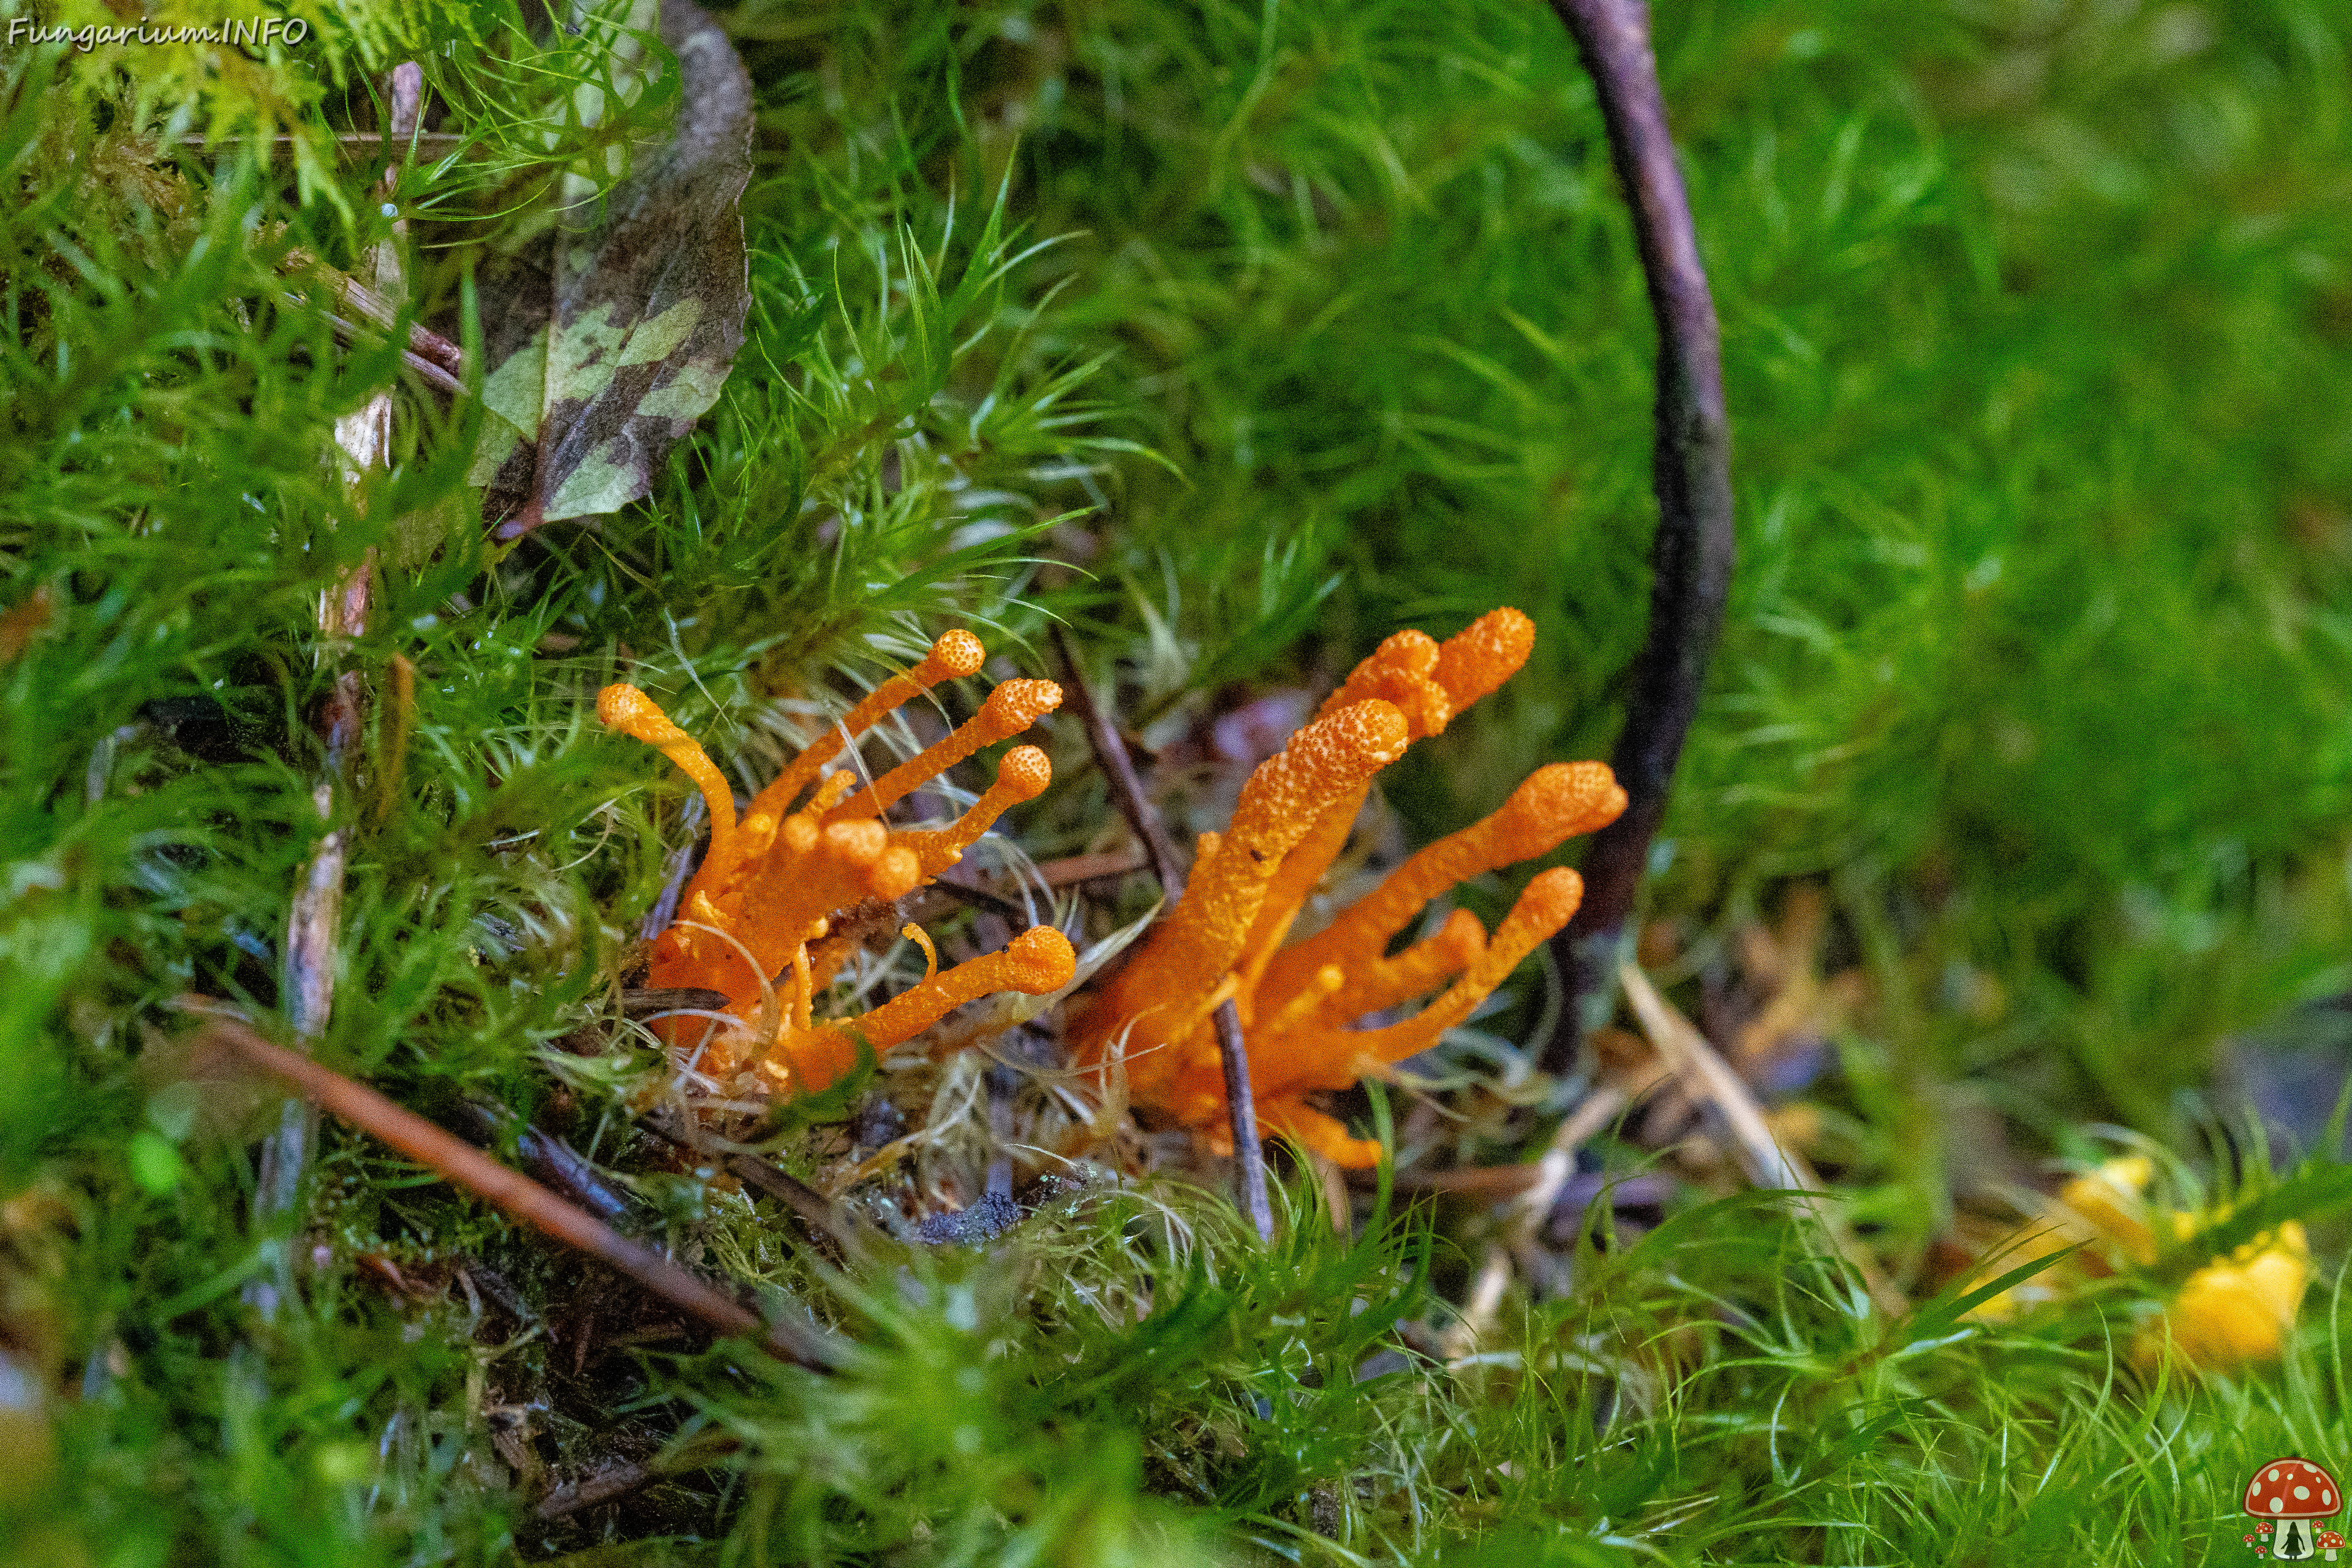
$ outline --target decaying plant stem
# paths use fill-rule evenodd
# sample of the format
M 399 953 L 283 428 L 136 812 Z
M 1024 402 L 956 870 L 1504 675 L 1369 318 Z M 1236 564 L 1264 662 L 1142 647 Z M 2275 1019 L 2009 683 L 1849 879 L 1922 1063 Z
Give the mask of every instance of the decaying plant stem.
M 1643 1031 L 1694 1103 L 1714 1106 L 1727 1133 L 1735 1158 L 1752 1184 L 1762 1189 L 1802 1192 L 1833 1245 L 1861 1278 L 1874 1304 L 1892 1317 L 1907 1310 L 1907 1301 L 1885 1276 L 1828 1197 L 1826 1185 L 1801 1153 L 1780 1146 L 1747 1085 L 1695 1026 L 1660 994 L 1639 968 L 1628 963 L 1621 967 L 1620 981 Z
M 1163 894 L 1163 910 L 1172 910 L 1183 896 L 1184 878 L 1179 860 L 1120 735 L 1087 681 L 1066 631 L 1056 626 L 1054 637 L 1066 672 L 1068 695 L 1085 725 L 1092 749 L 1109 783 L 1113 801 L 1142 845 Z M 1273 1239 L 1274 1224 L 1244 1040 L 1235 1005 L 1227 999 L 1213 1013 L 1235 1157 L 1241 1205 L 1262 1241 Z
M 321 838 L 306 865 L 291 901 L 284 954 L 284 981 L 288 1015 L 297 1037 L 308 1042 L 322 1036 L 331 1012 L 338 934 L 349 846 L 347 826 L 334 826 Z M 271 1225 L 296 1206 L 316 1133 L 316 1110 L 299 1099 L 287 1104 L 279 1126 L 263 1148 L 252 1211 L 257 1227 Z M 323 768 L 313 787 L 313 804 L 322 820 L 333 821 L 338 787 L 343 781 L 362 728 L 364 689 L 359 670 L 346 668 L 338 674 L 317 721 L 324 746 Z M 388 461 L 393 405 L 389 394 L 379 394 L 359 411 L 336 420 L 335 440 L 343 456 L 346 482 L 356 489 L 367 471 Z M 342 645 L 363 635 L 370 612 L 372 553 L 333 584 L 322 598 L 320 619 L 320 642 L 331 658 Z M 391 112 L 385 136 L 403 139 L 414 132 L 422 109 L 422 67 L 412 60 L 396 66 L 390 75 Z M 373 253 L 373 289 L 394 304 L 404 295 L 404 219 Z M 273 1311 L 282 1281 L 255 1280 L 245 1298 L 267 1316 Z
M 820 1330 L 786 1320 L 770 1326 L 735 1300 L 677 1265 L 622 1236 L 582 1209 L 372 1089 L 267 1039 L 242 1020 L 225 1015 L 205 998 L 189 998 L 182 1006 L 207 1016 L 198 1050 L 205 1045 L 226 1048 L 250 1064 L 294 1083 L 309 1100 L 478 1195 L 509 1215 L 597 1259 L 721 1333 L 751 1339 L 781 1358 L 822 1371 L 835 1359 L 836 1352 Z
M 650 1483 L 659 1473 L 647 1465 L 626 1461 L 611 1464 L 581 1479 L 551 1489 L 533 1507 L 534 1517 L 541 1521 L 550 1521 L 625 1496 Z
M 1134 833 L 1171 909 L 1181 899 L 1185 880 L 1181 864 L 1115 724 L 1085 678 L 1066 629 L 1057 626 L 1054 632 L 1056 647 L 1066 669 L 1068 697 L 1086 728 L 1091 748 L 1110 785 L 1112 802 Z
M 1647 0 L 1552 0 L 1595 84 L 1615 167 L 1631 212 L 1659 342 L 1653 474 L 1658 513 L 1648 631 L 1633 672 L 1626 721 L 1610 762 L 1630 801 L 1625 813 L 1596 836 L 1582 867 L 1586 890 L 1579 913 L 1555 942 L 1570 995 L 1559 1026 L 1542 1053 L 1545 1066 L 1561 1070 L 1590 1031 L 1606 1021 L 1613 1005 L 1615 972 L 1654 837 L 1664 816 L 1683 742 L 1695 715 L 1727 605 L 1735 553 L 1729 427 L 1722 383 L 1719 326 L 1697 247 L 1695 226 L 1675 155 L 1652 47 Z

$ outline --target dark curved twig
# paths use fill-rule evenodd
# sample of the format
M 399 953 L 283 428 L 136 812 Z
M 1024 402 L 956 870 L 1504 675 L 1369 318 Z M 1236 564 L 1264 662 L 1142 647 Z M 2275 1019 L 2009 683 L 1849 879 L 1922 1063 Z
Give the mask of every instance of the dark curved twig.
M 1185 889 L 1182 868 L 1117 729 L 1086 681 L 1066 629 L 1056 625 L 1053 635 L 1067 676 L 1068 696 L 1086 727 L 1092 748 L 1110 784 L 1112 799 L 1143 846 L 1164 894 L 1163 910 L 1173 910 Z M 1274 1224 L 1244 1036 L 1234 1004 L 1228 999 L 1213 1014 L 1226 1091 L 1242 1208 L 1264 1242 L 1274 1238 Z
M 1067 678 L 1067 695 L 1086 728 L 1091 747 L 1110 784 L 1112 800 L 1141 845 L 1171 909 L 1181 897 L 1184 887 L 1183 868 L 1138 773 L 1122 738 L 1084 676 L 1066 628 L 1057 625 L 1052 634 Z
M 768 1161 L 750 1154 L 710 1150 L 687 1118 L 667 1108 L 658 1108 L 639 1119 L 637 1125 L 677 1146 L 704 1158 L 714 1158 L 737 1179 L 791 1207 L 805 1225 L 829 1240 L 842 1257 L 856 1257 L 863 1246 L 862 1226 L 851 1212 Z
M 515 1132 L 516 1154 L 531 1175 L 607 1225 L 618 1225 L 629 1218 L 634 1209 L 629 1198 L 609 1182 L 599 1169 L 563 1141 L 526 1121 L 516 1127 L 519 1119 L 505 1106 L 470 1097 L 458 1101 L 448 1114 L 460 1136 L 478 1147 L 488 1148 L 510 1127 Z
M 1585 896 L 1578 915 L 1555 942 L 1570 994 L 1559 1028 L 1543 1050 L 1544 1066 L 1562 1069 L 1590 1030 L 1605 1022 L 1613 1005 L 1615 967 L 1652 843 L 1665 809 L 1684 740 L 1695 715 L 1726 609 L 1735 555 L 1729 427 L 1723 388 L 1719 329 L 1672 138 L 1652 47 L 1647 0 L 1552 0 L 1595 83 L 1615 167 L 1631 210 L 1659 342 L 1653 472 L 1658 512 L 1648 634 L 1633 668 L 1626 720 L 1611 763 L 1630 800 L 1624 814 L 1594 837 L 1584 863 Z
M 1228 1099 L 1230 1126 L 1235 1152 L 1244 1209 L 1262 1242 L 1273 1241 L 1274 1223 L 1244 1039 L 1235 1003 L 1228 998 L 1212 1013 L 1219 1046 L 1223 1082 Z

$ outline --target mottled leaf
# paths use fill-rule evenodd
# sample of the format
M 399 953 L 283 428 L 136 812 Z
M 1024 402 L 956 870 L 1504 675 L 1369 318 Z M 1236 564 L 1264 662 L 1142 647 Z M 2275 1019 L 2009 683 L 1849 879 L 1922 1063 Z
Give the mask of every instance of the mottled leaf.
M 682 67 L 678 107 L 667 136 L 636 149 L 629 173 L 600 201 L 585 200 L 549 234 L 484 269 L 481 291 L 488 373 L 483 388 L 484 418 L 468 479 L 485 489 L 484 508 L 501 539 L 513 539 L 547 521 L 610 512 L 648 492 L 654 469 L 715 401 L 743 341 L 750 298 L 740 197 L 749 179 L 753 107 L 748 75 L 720 27 L 689 0 L 660 0 L 658 34 Z

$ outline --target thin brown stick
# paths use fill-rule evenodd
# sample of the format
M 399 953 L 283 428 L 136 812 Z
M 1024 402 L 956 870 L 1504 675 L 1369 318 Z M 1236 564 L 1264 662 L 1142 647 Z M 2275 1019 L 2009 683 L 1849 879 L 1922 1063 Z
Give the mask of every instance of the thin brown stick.
M 787 1205 L 814 1230 L 826 1237 L 845 1256 L 857 1251 L 864 1243 L 856 1219 L 849 1211 L 770 1162 L 745 1153 L 718 1152 L 719 1163 L 740 1181 Z M 677 1146 L 701 1156 L 713 1154 L 688 1118 L 666 1109 L 658 1109 L 640 1118 L 638 1125 Z
M 1085 725 L 1091 747 L 1110 784 L 1113 803 L 1140 843 L 1171 909 L 1182 898 L 1185 876 L 1174 848 L 1139 777 L 1122 738 L 1084 676 L 1066 629 L 1056 625 L 1053 636 L 1066 671 L 1070 700 Z
M 510 1127 L 515 1131 L 515 1152 L 530 1174 L 605 1224 L 619 1224 L 632 1215 L 630 1199 L 608 1181 L 601 1171 L 563 1141 L 526 1121 L 519 1126 L 512 1111 L 496 1102 L 470 1097 L 460 1101 L 450 1117 L 469 1142 L 488 1149 Z
M 399 305 L 358 280 L 331 268 L 321 267 L 319 270 L 335 284 L 341 300 L 362 319 L 388 332 L 398 325 Z M 406 331 L 409 353 L 446 372 L 451 377 L 462 378 L 465 368 L 462 348 L 423 325 L 412 322 Z
M 467 390 L 462 381 L 413 347 L 402 350 L 403 365 L 436 390 L 451 396 L 466 396 Z M 339 343 L 351 343 L 366 335 L 366 329 L 335 313 L 326 311 L 325 317 Z M 299 300 L 299 296 L 289 295 L 289 299 Z
M 1729 1132 L 1736 1158 L 1751 1182 L 1759 1188 L 1811 1194 L 1811 1206 L 1837 1249 L 1860 1275 L 1874 1304 L 1893 1317 L 1908 1310 L 1908 1302 L 1886 1278 L 1832 1203 L 1825 1183 L 1799 1152 L 1783 1148 L 1773 1136 L 1760 1109 L 1744 1081 L 1689 1020 L 1661 995 L 1639 968 L 1628 963 L 1621 967 L 1620 983 L 1643 1032 L 1694 1101 L 1714 1106 Z
M 1172 910 L 1182 897 L 1184 879 L 1179 860 L 1119 733 L 1086 679 L 1066 629 L 1057 625 L 1053 635 L 1066 673 L 1069 696 L 1086 727 L 1091 747 L 1110 784 L 1113 800 L 1145 850 L 1163 893 L 1163 910 Z M 1241 1205 L 1263 1242 L 1273 1240 L 1274 1224 L 1244 1036 L 1234 1004 L 1227 999 L 1213 1014 L 1226 1094 Z
M 600 1261 L 723 1334 L 749 1338 L 782 1359 L 823 1371 L 837 1358 L 838 1351 L 820 1331 L 785 1320 L 771 1325 L 740 1303 L 680 1267 L 630 1240 L 527 1176 L 499 1163 L 458 1138 L 366 1086 L 267 1039 L 245 1022 L 219 1012 L 205 998 L 183 998 L 182 1008 L 206 1016 L 199 1048 L 207 1044 L 227 1048 L 254 1066 L 290 1081 L 316 1104 L 475 1194 L 499 1209 Z
M 1647 0 L 1552 0 L 1596 86 L 1614 165 L 1631 211 L 1658 337 L 1653 481 L 1658 510 L 1648 631 L 1633 668 L 1625 721 L 1611 763 L 1630 800 L 1625 813 L 1594 837 L 1582 865 L 1585 896 L 1574 921 L 1555 941 L 1570 1001 L 1542 1055 L 1545 1067 L 1563 1070 L 1588 1033 L 1608 1021 L 1626 930 L 1724 617 L 1735 556 L 1730 431 L 1722 381 L 1719 330 L 1651 47 Z
M 633 1462 L 623 1462 L 607 1466 L 581 1479 L 551 1489 L 533 1508 L 534 1518 L 550 1521 L 631 1493 L 654 1481 L 658 1473 L 648 1466 Z
M 1140 849 L 1075 856 L 1038 863 L 1034 868 L 1037 879 L 1047 887 L 1055 888 L 1127 875 L 1150 866 L 1150 856 Z

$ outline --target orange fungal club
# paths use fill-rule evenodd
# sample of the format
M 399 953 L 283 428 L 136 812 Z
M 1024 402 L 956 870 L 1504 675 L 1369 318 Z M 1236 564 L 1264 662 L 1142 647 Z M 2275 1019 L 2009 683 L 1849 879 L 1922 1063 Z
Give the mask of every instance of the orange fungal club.
M 860 1041 L 877 1052 L 913 1037 L 958 1006 L 1003 990 L 1043 995 L 1070 984 L 1076 956 L 1062 933 L 1043 926 L 1021 933 L 1005 949 L 941 971 L 935 959 L 924 981 L 859 1016 L 816 1021 L 811 998 L 847 952 L 840 942 L 820 947 L 838 912 L 873 900 L 892 901 L 945 872 L 1013 805 L 1036 798 L 1052 778 L 1046 753 L 1034 745 L 1016 746 L 1000 760 L 994 783 L 950 827 L 896 830 L 880 819 L 889 806 L 986 746 L 1014 736 L 1060 704 L 1061 689 L 1049 680 L 1011 679 L 995 687 L 974 719 L 862 790 L 848 768 L 823 775 L 824 765 L 892 710 L 942 681 L 977 674 L 984 650 L 968 631 L 944 634 L 918 666 L 885 681 L 784 767 L 739 817 L 730 786 L 702 748 L 640 689 L 619 683 L 600 692 L 596 710 L 606 726 L 658 749 L 701 789 L 714 824 L 709 851 L 683 892 L 678 918 L 653 943 L 651 986 L 708 989 L 726 995 L 728 1022 L 713 1029 L 703 1016 L 677 1016 L 662 1023 L 672 1045 L 699 1047 L 698 1068 L 714 1079 L 781 1095 L 822 1089 L 855 1064 Z
M 1507 679 L 1528 658 L 1535 629 L 1524 614 L 1504 607 L 1442 644 L 1418 631 L 1397 632 L 1358 666 L 1308 723 L 1254 773 L 1223 834 L 1203 836 L 1186 893 L 1126 967 L 1088 998 L 1070 1028 L 1078 1062 L 1105 1071 L 1114 1055 L 1122 1059 L 1130 1098 L 1200 1131 L 1215 1149 L 1230 1144 L 1221 1064 L 1211 1013 L 1230 997 L 1243 1020 L 1257 1110 L 1264 1124 L 1349 1167 L 1371 1164 L 1379 1150 L 1307 1102 L 1312 1092 L 1343 1088 L 1424 1049 L 1469 1015 L 1527 956 L 1569 921 L 1582 894 L 1577 873 L 1559 868 L 1538 873 L 1491 935 L 1466 911 L 1454 911 L 1434 934 L 1391 955 L 1388 945 L 1431 901 L 1467 879 L 1547 854 L 1570 837 L 1597 830 L 1622 812 L 1627 799 L 1604 763 L 1552 763 L 1531 775 L 1496 814 L 1420 851 L 1313 937 L 1284 946 L 1288 932 L 1342 848 L 1379 771 Z M 1414 1016 L 1382 1028 L 1354 1029 L 1350 1022 L 1444 988 Z

